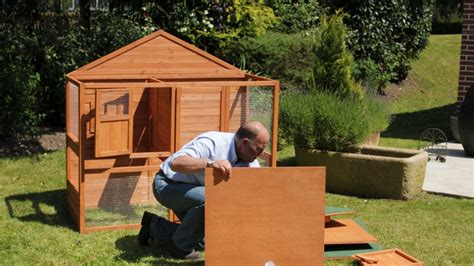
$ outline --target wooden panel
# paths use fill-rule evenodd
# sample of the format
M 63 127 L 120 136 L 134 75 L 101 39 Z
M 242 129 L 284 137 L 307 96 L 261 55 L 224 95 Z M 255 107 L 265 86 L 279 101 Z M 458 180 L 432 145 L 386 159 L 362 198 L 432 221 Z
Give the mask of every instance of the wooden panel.
M 101 132 L 96 135 L 96 156 L 100 157 L 104 156 L 108 156 L 124 154 L 129 154 L 129 123 L 128 119 L 123 121 L 119 121 L 101 122 L 98 132 Z
M 76 154 L 72 148 L 68 146 L 66 150 L 67 154 L 67 165 L 66 163 L 67 169 L 67 179 L 68 181 L 74 189 L 79 190 L 79 158 L 78 154 Z
M 389 250 L 385 250 L 373 252 L 358 254 L 351 256 L 355 259 L 360 260 L 362 265 L 375 265 L 373 264 L 382 265 L 401 265 L 422 266 L 424 263 L 415 258 L 398 249 L 391 249 Z
M 96 103 L 97 101 L 96 116 L 95 154 L 98 158 L 99 157 L 129 154 L 132 148 L 133 131 L 132 114 L 131 101 L 132 97 L 129 89 L 112 89 L 110 90 L 101 90 L 97 92 Z
M 80 220 L 79 201 L 79 194 L 77 189 L 72 186 L 72 185 L 68 180 L 67 185 L 67 205 L 70 215 L 71 215 L 76 226 L 79 227 Z
M 224 69 L 224 67 L 186 48 L 179 44 L 174 42 L 169 39 L 162 36 L 159 36 L 134 48 L 95 67 L 94 70 L 109 69 L 121 69 L 125 68 L 130 69 L 171 69 L 183 69 L 195 67 L 201 69 L 205 68 L 214 69 Z
M 133 139 L 132 152 L 146 152 L 150 151 L 151 147 L 150 137 L 152 133 L 151 130 L 151 120 L 149 107 L 150 105 L 150 91 L 155 89 L 147 89 L 141 88 L 132 90 L 132 104 L 133 126 Z
M 233 168 L 230 180 L 215 180 L 210 169 L 206 169 L 206 197 L 205 220 L 206 244 L 206 265 L 264 265 L 271 260 L 276 265 L 323 265 L 324 204 L 325 186 L 325 167 L 286 167 L 284 168 Z
M 179 142 L 177 146 L 179 148 L 200 134 L 209 131 L 219 131 L 221 122 L 221 95 L 222 87 L 182 87 L 181 89 L 179 103 L 179 115 L 178 119 L 179 127 Z
M 377 240 L 354 221 L 349 219 L 340 219 L 336 220 L 332 220 L 325 225 L 324 234 L 324 244 L 358 244 L 376 242 Z

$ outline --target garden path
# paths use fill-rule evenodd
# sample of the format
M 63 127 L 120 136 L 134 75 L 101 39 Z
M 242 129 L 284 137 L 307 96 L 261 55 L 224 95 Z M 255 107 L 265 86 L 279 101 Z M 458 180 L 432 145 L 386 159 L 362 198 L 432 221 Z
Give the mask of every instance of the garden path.
M 437 160 L 432 160 L 428 162 L 423 187 L 424 191 L 432 192 L 463 197 L 474 198 L 474 157 L 469 157 L 465 155 L 462 145 L 458 143 L 447 142 L 447 148 L 448 154 L 444 163 Z

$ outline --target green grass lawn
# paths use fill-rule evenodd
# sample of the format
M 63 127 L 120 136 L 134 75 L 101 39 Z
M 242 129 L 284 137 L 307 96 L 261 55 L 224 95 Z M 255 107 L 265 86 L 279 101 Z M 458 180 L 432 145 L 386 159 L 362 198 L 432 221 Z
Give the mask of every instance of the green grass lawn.
M 440 128 L 447 136 L 448 140 L 452 140 L 452 136 L 450 130 L 450 117 L 453 113 L 457 99 L 457 93 L 459 69 L 460 49 L 461 35 L 432 35 L 428 46 L 421 54 L 420 58 L 412 64 L 412 69 L 409 74 L 407 80 L 398 85 L 394 84 L 390 86 L 391 90 L 397 92 L 398 96 L 390 102 L 392 112 L 395 116 L 395 119 L 386 131 L 381 134 L 380 146 L 388 146 L 410 148 L 418 148 L 418 140 L 424 129 L 431 128 Z
M 0 195 L 2 199 L 0 206 L 0 265 L 25 264 L 141 264 L 174 265 L 203 265 L 203 263 L 187 263 L 164 258 L 167 253 L 165 248 L 157 245 L 141 249 L 136 241 L 137 230 L 120 230 L 82 235 L 78 233 L 66 209 L 65 176 L 65 154 L 63 150 L 50 153 L 16 158 L 0 158 Z M 410 201 L 367 199 L 330 194 L 326 196 L 327 205 L 357 209 L 358 213 L 346 216 L 349 218 L 360 218 L 367 226 L 368 231 L 377 238 L 384 249 L 399 248 L 421 260 L 427 265 L 474 265 L 474 241 L 474 201 L 472 200 L 422 193 L 420 197 Z M 404 86 L 402 95 L 391 105 L 397 117 L 388 130 L 383 133 L 382 145 L 401 147 L 416 147 L 419 133 L 425 128 L 435 126 L 447 131 L 452 106 L 456 99 L 456 86 L 460 35 L 432 36 L 430 45 L 413 67 L 408 84 L 414 89 Z M 294 153 L 293 148 L 289 147 L 279 153 L 279 157 L 288 164 L 292 164 Z M 326 265 L 351 264 L 351 260 L 326 261 Z

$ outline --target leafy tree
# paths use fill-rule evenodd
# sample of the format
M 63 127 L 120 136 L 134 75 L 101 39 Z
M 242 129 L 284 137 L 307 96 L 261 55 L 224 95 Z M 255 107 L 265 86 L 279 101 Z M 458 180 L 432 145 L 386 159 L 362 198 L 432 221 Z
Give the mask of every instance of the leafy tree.
M 325 1 L 333 10 L 341 8 L 347 15 L 344 20 L 350 30 L 349 45 L 357 62 L 364 62 L 362 68 L 367 67 L 368 62 L 374 63 L 379 74 L 377 78 L 379 87 L 383 87 L 390 81 L 399 81 L 405 79 L 410 68 L 410 63 L 419 56 L 422 50 L 426 47 L 431 28 L 432 8 L 433 0 L 394 0 L 390 1 L 362 0 L 346 1 L 338 0 L 336 1 Z M 367 69 L 362 69 L 358 73 L 367 73 Z

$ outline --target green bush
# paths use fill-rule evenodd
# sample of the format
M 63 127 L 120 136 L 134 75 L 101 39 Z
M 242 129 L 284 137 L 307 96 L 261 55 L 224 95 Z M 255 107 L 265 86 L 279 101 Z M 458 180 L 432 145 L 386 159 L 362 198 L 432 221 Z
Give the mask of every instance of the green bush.
M 309 30 L 316 27 L 319 23 L 321 17 L 328 11 L 316 1 L 295 0 L 293 1 L 267 1 L 267 3 L 273 10 L 278 19 L 278 20 L 272 30 L 284 33 L 295 33 Z
M 343 97 L 349 96 L 362 97 L 362 92 L 361 87 L 352 76 L 352 71 L 353 59 L 351 54 L 346 47 L 346 28 L 342 21 L 343 17 L 341 14 L 337 13 L 330 18 L 322 17 L 321 25 L 316 34 L 314 45 L 314 52 L 315 60 L 310 81 L 310 88 L 315 88 L 333 93 Z
M 355 97 L 349 97 L 341 98 L 331 93 L 316 90 L 311 93 L 291 93 L 283 94 L 281 98 L 279 123 L 282 134 L 286 141 L 299 147 L 323 150 L 342 151 L 353 145 L 359 143 L 367 137 L 369 132 L 369 124 L 366 107 L 362 100 Z
M 309 76 L 313 65 L 315 56 L 312 50 L 312 37 L 301 33 L 293 34 L 287 34 L 272 32 L 268 32 L 263 35 L 252 39 L 243 39 L 230 46 L 225 55 L 225 59 L 244 69 L 254 73 L 271 77 L 280 81 L 282 88 L 287 89 L 294 90 L 301 87 L 301 84 L 305 83 Z
M 370 59 L 378 65 L 378 70 L 383 73 L 382 78 L 386 75 L 391 76 L 396 81 L 404 79 L 407 76 L 411 61 L 417 58 L 422 50 L 426 47 L 431 28 L 432 8 L 432 0 L 399 0 L 387 1 L 367 0 L 345 1 L 339 0 L 337 1 L 330 1 L 333 9 L 337 9 L 342 8 L 348 15 L 345 19 L 345 23 L 351 30 L 350 42 L 349 45 L 357 61 Z
M 31 36 L 21 25 L 11 25 L 5 24 L 0 27 L 0 66 L 1 64 L 0 73 L 0 98 L 0 137 L 5 138 L 14 136 L 18 134 L 35 134 L 39 125 L 44 117 L 44 113 L 40 112 L 38 107 L 39 103 L 37 88 L 40 82 L 40 76 L 34 66 L 33 58 L 30 56 L 34 51 L 38 45 L 38 40 L 35 36 Z
M 391 118 L 391 113 L 387 103 L 374 94 L 366 94 L 365 97 L 367 111 L 368 125 L 368 130 L 369 134 L 377 133 L 378 132 L 382 132 L 389 126 Z
M 145 3 L 141 9 L 135 10 L 138 13 L 144 10 L 158 27 L 162 28 L 179 37 L 194 44 L 202 49 L 219 56 L 222 50 L 226 49 L 229 45 L 242 38 L 250 38 L 264 34 L 267 29 L 275 23 L 276 19 L 272 9 L 264 5 L 263 1 L 245 0 L 238 0 L 234 1 L 157 1 Z

